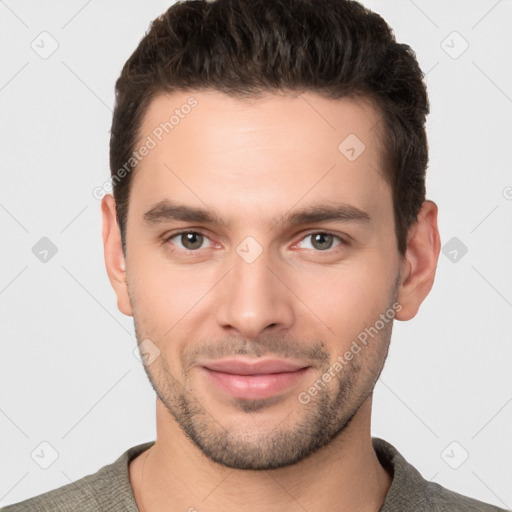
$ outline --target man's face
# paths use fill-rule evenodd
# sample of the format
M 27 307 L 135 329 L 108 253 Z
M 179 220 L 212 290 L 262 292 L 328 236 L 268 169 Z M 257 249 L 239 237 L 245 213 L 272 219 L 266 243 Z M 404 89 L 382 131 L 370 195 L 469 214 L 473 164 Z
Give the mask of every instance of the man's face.
M 159 398 L 189 438 L 211 459 L 226 466 L 248 469 L 273 468 L 293 464 L 330 442 L 344 429 L 371 394 L 387 355 L 401 266 L 395 233 L 391 190 L 382 177 L 381 149 L 377 144 L 378 116 L 370 106 L 347 99 L 329 101 L 311 93 L 293 97 L 269 95 L 246 104 L 217 92 L 180 93 L 154 98 L 144 119 L 140 143 L 155 141 L 133 176 L 127 222 L 126 274 L 130 308 L 124 313 L 133 314 L 138 342 L 160 355 L 144 368 Z M 216 373 L 213 363 L 236 359 L 250 364 L 272 359 L 289 362 L 301 370 L 286 373 L 282 367 L 273 375 L 233 376 L 233 368 Z M 220 225 L 203 218 L 174 219 L 155 206 L 166 202 L 175 206 L 200 209 L 221 220 Z M 292 218 L 300 211 L 344 206 L 362 214 L 347 218 Z M 160 126 L 179 108 L 179 120 L 167 134 Z M 192 96 L 198 103 L 192 108 L 182 108 Z

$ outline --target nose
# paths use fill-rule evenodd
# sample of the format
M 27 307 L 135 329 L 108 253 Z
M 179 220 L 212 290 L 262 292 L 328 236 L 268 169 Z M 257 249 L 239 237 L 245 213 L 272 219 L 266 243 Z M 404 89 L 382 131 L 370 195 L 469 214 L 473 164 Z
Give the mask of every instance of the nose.
M 256 260 L 249 263 L 235 253 L 233 260 L 233 267 L 217 288 L 218 292 L 216 312 L 216 320 L 221 329 L 249 338 L 254 338 L 260 335 L 264 330 L 286 330 L 290 329 L 294 321 L 293 299 L 294 295 L 287 286 L 284 277 L 280 274 L 276 265 L 272 265 L 268 253 L 264 251 Z

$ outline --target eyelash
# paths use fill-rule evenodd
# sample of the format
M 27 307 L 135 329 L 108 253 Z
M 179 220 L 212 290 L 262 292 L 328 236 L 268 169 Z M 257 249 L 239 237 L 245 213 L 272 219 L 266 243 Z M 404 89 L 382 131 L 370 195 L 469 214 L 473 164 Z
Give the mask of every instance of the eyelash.
M 315 252 L 320 253 L 325 253 L 329 254 L 336 250 L 336 247 L 346 246 L 350 245 L 348 241 L 340 236 L 332 232 L 328 231 L 321 231 L 316 231 L 310 232 L 301 238 L 298 243 L 313 235 L 318 234 L 330 235 L 337 239 L 340 243 L 329 249 L 323 250 L 325 251 L 310 249 Z M 164 238 L 164 243 L 168 243 L 172 239 L 178 236 L 185 234 L 199 234 L 210 240 L 207 234 L 199 230 L 180 230 L 182 231 L 175 232 Z M 200 249 L 193 250 L 183 249 L 180 248 L 177 250 L 192 254 L 198 253 Z

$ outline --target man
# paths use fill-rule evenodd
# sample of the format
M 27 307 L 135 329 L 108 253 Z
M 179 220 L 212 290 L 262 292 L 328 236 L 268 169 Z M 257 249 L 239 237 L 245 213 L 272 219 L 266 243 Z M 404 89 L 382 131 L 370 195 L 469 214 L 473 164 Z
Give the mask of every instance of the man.
M 424 479 L 389 442 L 371 436 L 372 392 L 386 360 L 394 319 L 405 321 L 414 317 L 433 284 L 440 248 L 436 204 L 425 198 L 425 174 L 428 158 L 425 121 L 429 106 L 422 73 L 410 48 L 397 43 L 383 19 L 354 2 L 343 0 L 221 0 L 178 3 L 157 19 L 126 64 L 116 85 L 116 103 L 111 136 L 111 167 L 114 195 L 105 195 L 102 204 L 105 262 L 121 313 L 132 316 L 145 370 L 156 394 L 157 440 L 128 449 L 116 462 L 69 485 L 9 507 L 4 510 L 271 511 L 495 511 L 500 509 L 451 491 Z

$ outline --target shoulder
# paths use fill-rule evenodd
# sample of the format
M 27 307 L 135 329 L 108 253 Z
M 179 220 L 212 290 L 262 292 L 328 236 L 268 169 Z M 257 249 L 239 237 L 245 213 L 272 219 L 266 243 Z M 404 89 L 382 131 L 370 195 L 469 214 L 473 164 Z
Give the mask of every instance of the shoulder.
M 434 482 L 427 482 L 424 489 L 425 495 L 432 507 L 431 510 L 442 511 L 465 512 L 505 512 L 505 509 L 465 496 L 450 490 Z
M 444 487 L 437 483 L 426 480 L 404 457 L 393 445 L 382 439 L 373 437 L 372 441 L 373 447 L 382 466 L 389 472 L 393 479 L 384 502 L 379 512 L 392 512 L 406 510 L 413 510 L 417 512 L 506 512 L 506 510 L 457 493 Z
M 71 483 L 15 504 L 1 508 L 0 512 L 76 512 L 119 510 L 138 512 L 129 479 L 128 466 L 131 460 L 154 444 L 154 440 L 133 447 L 124 452 L 116 461 L 99 469 L 96 473 L 84 477 Z

